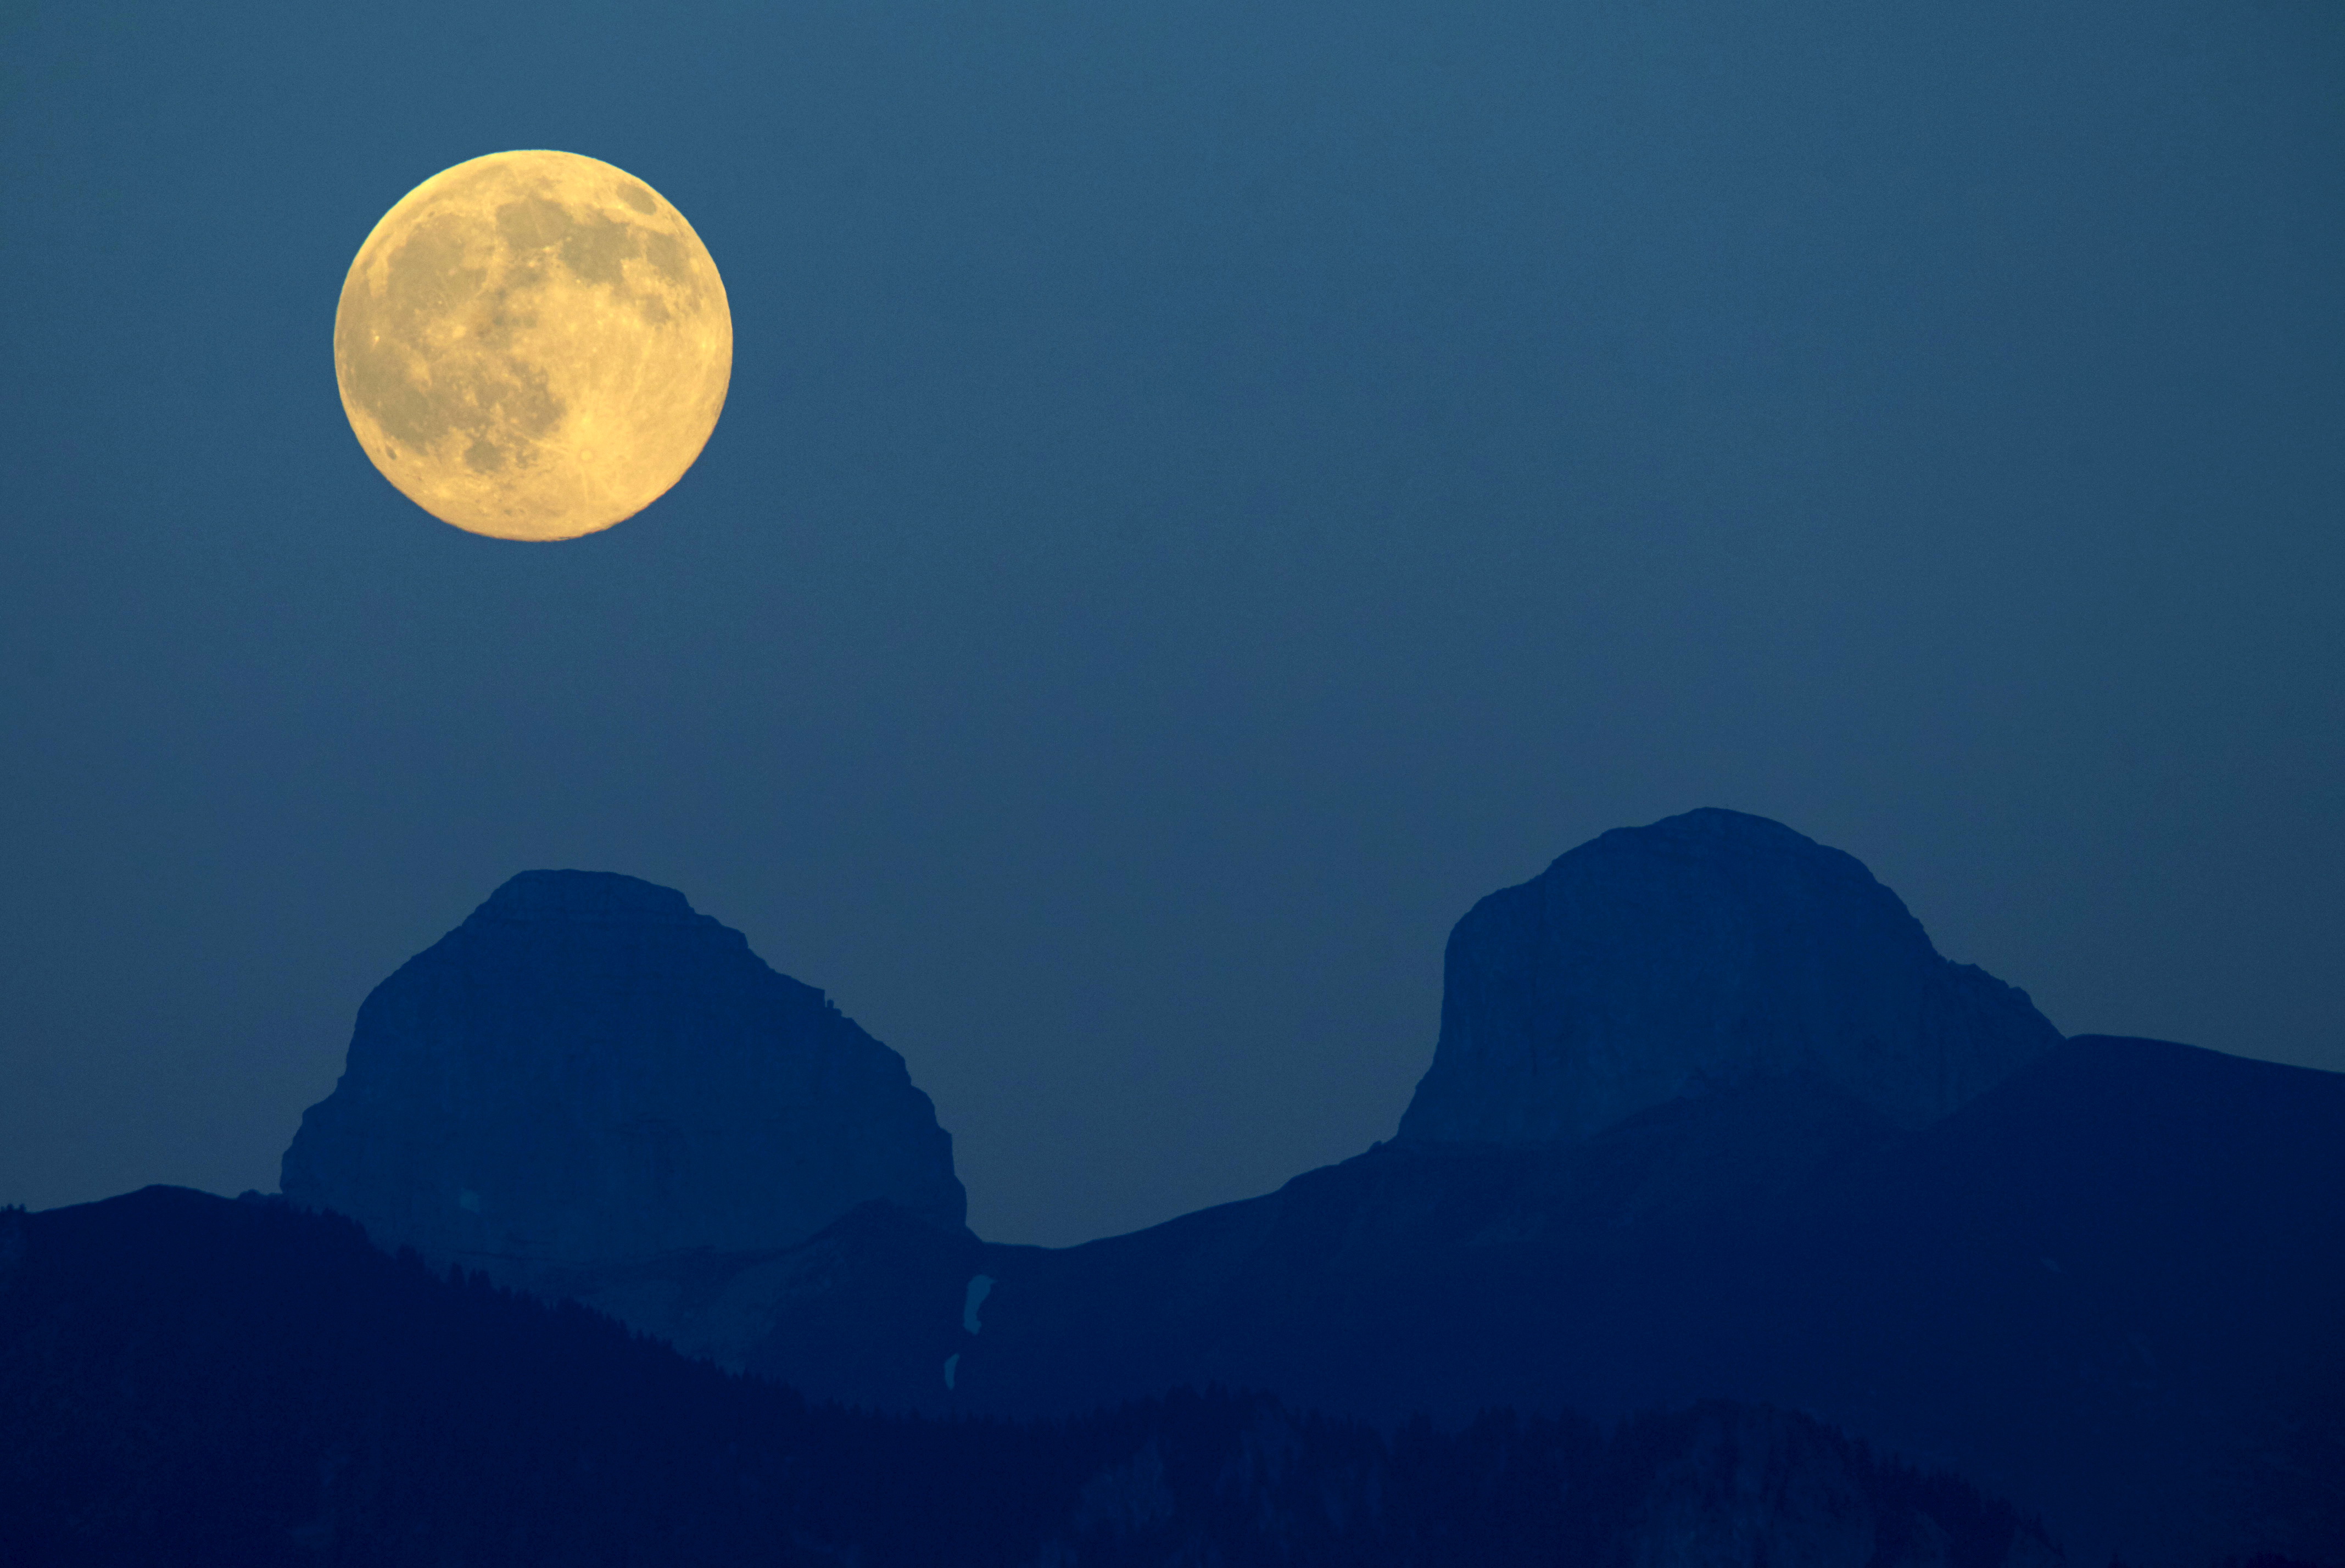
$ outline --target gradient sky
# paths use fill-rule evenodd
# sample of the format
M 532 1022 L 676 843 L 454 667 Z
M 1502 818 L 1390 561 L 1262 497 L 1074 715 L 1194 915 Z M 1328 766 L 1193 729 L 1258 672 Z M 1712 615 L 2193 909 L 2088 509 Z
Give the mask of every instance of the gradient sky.
M 332 1086 L 360 998 L 523 867 L 614 869 L 676 887 L 901 1052 L 954 1135 L 974 1226 L 990 1239 L 1066 1243 L 1254 1193 L 1390 1135 L 1434 1044 L 1443 938 L 1470 903 L 1601 830 L 1712 803 L 1770 815 L 1863 859 L 1954 956 L 2027 988 L 2054 1022 L 2345 1070 L 2345 9 L 2331 0 L 1747 4 L 1747 0 L 1233 0 L 270 5 L 43 2 L 0 14 L 0 1198 L 45 1207 L 159 1181 L 267 1190 L 301 1110 Z M 664 502 L 612 532 L 557 546 L 494 543 L 431 521 L 375 473 L 340 413 L 329 336 L 344 269 L 380 215 L 439 168 L 514 146 L 586 152 L 645 178 L 689 216 L 726 274 L 738 340 L 729 406 L 700 463 Z

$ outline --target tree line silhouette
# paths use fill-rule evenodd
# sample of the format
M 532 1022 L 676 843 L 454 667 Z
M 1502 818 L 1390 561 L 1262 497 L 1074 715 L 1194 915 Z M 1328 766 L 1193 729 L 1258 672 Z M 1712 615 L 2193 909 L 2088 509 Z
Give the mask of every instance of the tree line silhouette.
M 1393 1431 L 1286 1409 L 1266 1393 L 1184 1390 L 1063 1421 L 893 1416 L 809 1403 L 794 1390 L 698 1364 L 575 1304 L 550 1304 L 372 1247 L 356 1224 L 283 1206 L 152 1188 L 79 1209 L 0 1215 L 0 1562 L 48 1564 L 856 1564 L 856 1568 L 1201 1564 L 1493 1565 L 1624 1563 L 1674 1515 L 1735 1506 L 1726 1492 L 1771 1474 L 1802 1507 L 1864 1513 L 1882 1564 L 1935 1551 L 1953 1564 L 2002 1564 L 2036 1533 L 2029 1522 L 1954 1478 L 1916 1471 L 1805 1418 L 1720 1404 L 1631 1420 L 1608 1432 L 1581 1419 L 1490 1411 L 1456 1431 L 1419 1420 Z

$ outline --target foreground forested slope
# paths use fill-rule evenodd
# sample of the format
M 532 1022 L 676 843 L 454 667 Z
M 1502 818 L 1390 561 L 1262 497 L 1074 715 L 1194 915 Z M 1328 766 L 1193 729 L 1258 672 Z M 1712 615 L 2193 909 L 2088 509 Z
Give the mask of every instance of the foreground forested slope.
M 1267 1396 L 1185 1391 L 1061 1421 L 891 1417 L 810 1403 L 788 1388 L 716 1371 L 574 1305 L 553 1306 L 381 1253 L 348 1221 L 178 1189 L 152 1188 L 106 1202 L 0 1221 L 0 1559 L 40 1564 L 509 1563 L 1208 1564 L 1805 1563 L 1988 1565 L 2059 1561 L 2037 1529 L 1961 1482 L 1887 1463 L 1826 1426 L 1763 1408 L 1711 1403 L 1616 1426 L 1492 1412 L 1448 1432 L 1420 1420 L 1391 1431 L 1289 1410 Z

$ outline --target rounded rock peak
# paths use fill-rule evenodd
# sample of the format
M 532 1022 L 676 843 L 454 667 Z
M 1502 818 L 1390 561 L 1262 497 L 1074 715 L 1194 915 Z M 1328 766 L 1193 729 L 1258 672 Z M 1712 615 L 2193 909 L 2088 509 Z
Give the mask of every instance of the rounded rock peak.
M 1896 1125 L 1918 1126 L 1956 1108 L 2061 1039 L 2020 990 L 1938 955 L 1919 921 L 1859 860 L 1765 818 L 1710 807 L 1641 827 L 1610 830 L 1558 858 L 1538 878 L 1485 897 L 1453 929 L 1447 954 L 1439 1044 L 1399 1129 L 1403 1139 L 1552 1144 L 1587 1137 L 1650 1107 L 1767 1078 L 1813 1077 L 1853 1096 Z
M 696 912 L 681 891 L 620 873 L 571 870 L 532 870 L 520 872 L 501 885 L 473 912 L 465 923 L 563 923 L 685 924 L 714 921 Z
M 1808 853 L 1844 864 L 1869 881 L 1874 880 L 1855 858 L 1822 844 L 1772 819 L 1720 807 L 1701 807 L 1643 826 L 1611 829 L 1592 842 L 1620 839 L 1650 843 L 1673 840 L 1737 843 L 1755 847 L 1771 845 L 1786 850 Z
M 1644 826 L 1612 829 L 1550 862 L 1549 872 L 1579 857 L 1623 851 L 1640 856 L 1707 859 L 1758 864 L 1799 862 L 1807 875 L 1842 881 L 1875 890 L 1903 909 L 1902 903 L 1853 855 L 1823 844 L 1775 820 L 1723 808 L 1703 806 Z
M 768 968 L 739 932 L 694 910 L 681 892 L 629 876 L 573 870 L 536 870 L 507 880 L 462 924 L 377 985 L 359 1010 L 342 1075 L 329 1096 L 309 1108 L 281 1162 L 280 1187 L 289 1200 L 356 1217 L 381 1245 L 494 1263 L 509 1280 L 553 1268 L 598 1268 L 698 1248 L 736 1251 L 796 1246 L 858 1204 L 883 1199 L 949 1231 L 965 1227 L 966 1195 L 953 1169 L 950 1140 L 898 1054 L 863 1031 L 817 989 Z

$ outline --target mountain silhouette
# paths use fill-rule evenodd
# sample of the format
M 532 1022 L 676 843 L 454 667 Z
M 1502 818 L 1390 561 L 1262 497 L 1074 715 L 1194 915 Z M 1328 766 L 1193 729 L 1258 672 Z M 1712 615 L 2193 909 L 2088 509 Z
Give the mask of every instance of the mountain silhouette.
M 1949 1113 L 2056 1044 L 2061 1036 L 2019 990 L 1936 953 L 1918 920 L 1855 859 L 1761 817 L 1708 808 L 1635 829 L 1613 830 L 1557 859 L 1538 878 L 1483 898 L 1456 926 L 1447 943 L 1440 1033 L 1434 1058 L 1399 1125 L 1400 1140 L 1542 1144 L 1583 1138 L 1653 1106 L 1764 1077 L 1810 1075 L 1847 1094 L 1900 1126 L 1917 1127 Z
M 335 1092 L 308 1111 L 283 1160 L 281 1191 L 296 1203 L 350 1216 L 386 1248 L 411 1246 L 436 1263 L 460 1257 L 502 1278 L 567 1289 L 582 1273 L 697 1247 L 751 1248 L 798 1243 L 861 1201 L 883 1197 L 946 1228 L 961 1227 L 967 1205 L 946 1135 L 898 1055 L 868 1035 L 817 990 L 768 969 L 737 932 L 693 910 L 681 893 L 624 875 L 542 870 L 513 877 L 443 939 L 403 965 L 364 1000 Z
M 490 1265 L 543 1296 L 574 1298 L 724 1368 L 879 1412 L 1052 1420 L 1204 1386 L 1254 1388 L 1345 1420 L 1467 1421 L 1486 1408 L 1609 1420 L 1715 1400 L 1799 1410 L 2012 1498 L 2088 1560 L 2167 1568 L 2262 1550 L 2345 1568 L 2345 1078 L 2148 1040 L 2061 1036 L 2017 989 L 1939 955 L 1914 917 L 1855 860 L 1763 819 L 1711 809 L 1607 834 L 1474 907 L 1451 934 L 1439 1043 L 1395 1140 L 1261 1196 L 1071 1249 L 988 1245 L 967 1232 L 946 1136 L 896 1057 L 670 891 L 595 873 L 524 873 L 368 999 L 342 1085 L 308 1115 L 286 1162 L 288 1197 L 358 1217 L 378 1242 Z
M 1993 1023 L 2025 1059 L 1999 1081 L 1922 1125 L 1880 1078 L 1834 1069 L 1880 1060 L 1864 1050 L 1795 1052 L 1777 1010 L 1768 1044 L 1594 1132 L 1473 1142 L 1407 1136 L 1249 1200 L 1070 1249 L 976 1245 L 881 1204 L 854 1211 L 802 1247 L 747 1259 L 700 1258 L 691 1348 L 730 1365 L 885 1409 L 1060 1414 L 1207 1382 L 1270 1388 L 1302 1404 L 1388 1421 L 1421 1410 L 1455 1421 L 1489 1405 L 1614 1417 L 1654 1406 L 1725 1396 L 1801 1408 L 2013 1496 L 2081 1549 L 2143 1564 L 2200 1563 L 2249 1544 L 2345 1563 L 2345 1507 L 2332 1483 L 2345 1443 L 2345 1078 L 2154 1041 L 2086 1036 L 2037 1047 L 2044 1025 L 2020 993 L 1937 957 L 1912 917 L 1852 860 L 1757 819 L 1700 812 L 1659 825 L 1696 853 L 1813 860 L 1883 930 L 1906 999 Z M 1748 889 L 1736 919 L 1775 929 L 1767 942 L 1680 942 L 1692 962 L 1674 990 L 1636 980 L 1665 1020 L 1716 1012 L 1721 994 L 1816 998 L 1809 1015 L 1846 1018 L 1824 977 L 1790 984 L 1752 954 L 1774 951 L 1810 969 L 1834 943 L 1795 928 L 1814 897 L 1768 903 L 1765 889 L 1800 881 L 1729 865 L 1675 874 Z M 1489 950 L 1487 900 L 1453 936 L 1451 974 Z M 1454 1108 L 1474 1094 L 1455 1081 L 1442 1095 Z
M 1877 1568 L 2041 1568 L 2060 1560 L 2039 1529 L 1958 1481 L 1893 1463 L 1807 1417 L 1717 1401 L 1599 1431 L 1585 1420 L 1488 1413 L 1453 1434 L 1420 1421 L 1393 1432 L 1291 1410 L 1262 1394 L 1183 1393 L 1058 1422 L 939 1421 L 857 1413 L 698 1364 L 597 1314 L 497 1288 L 482 1272 L 433 1273 L 411 1250 L 394 1260 L 339 1217 L 152 1187 L 96 1205 L 0 1218 L 0 1541 L 8 1562 L 107 1568 L 444 1563 L 861 1564 L 866 1568 L 1162 1565 L 1493 1568 L 1538 1563 L 1868 1564 Z

